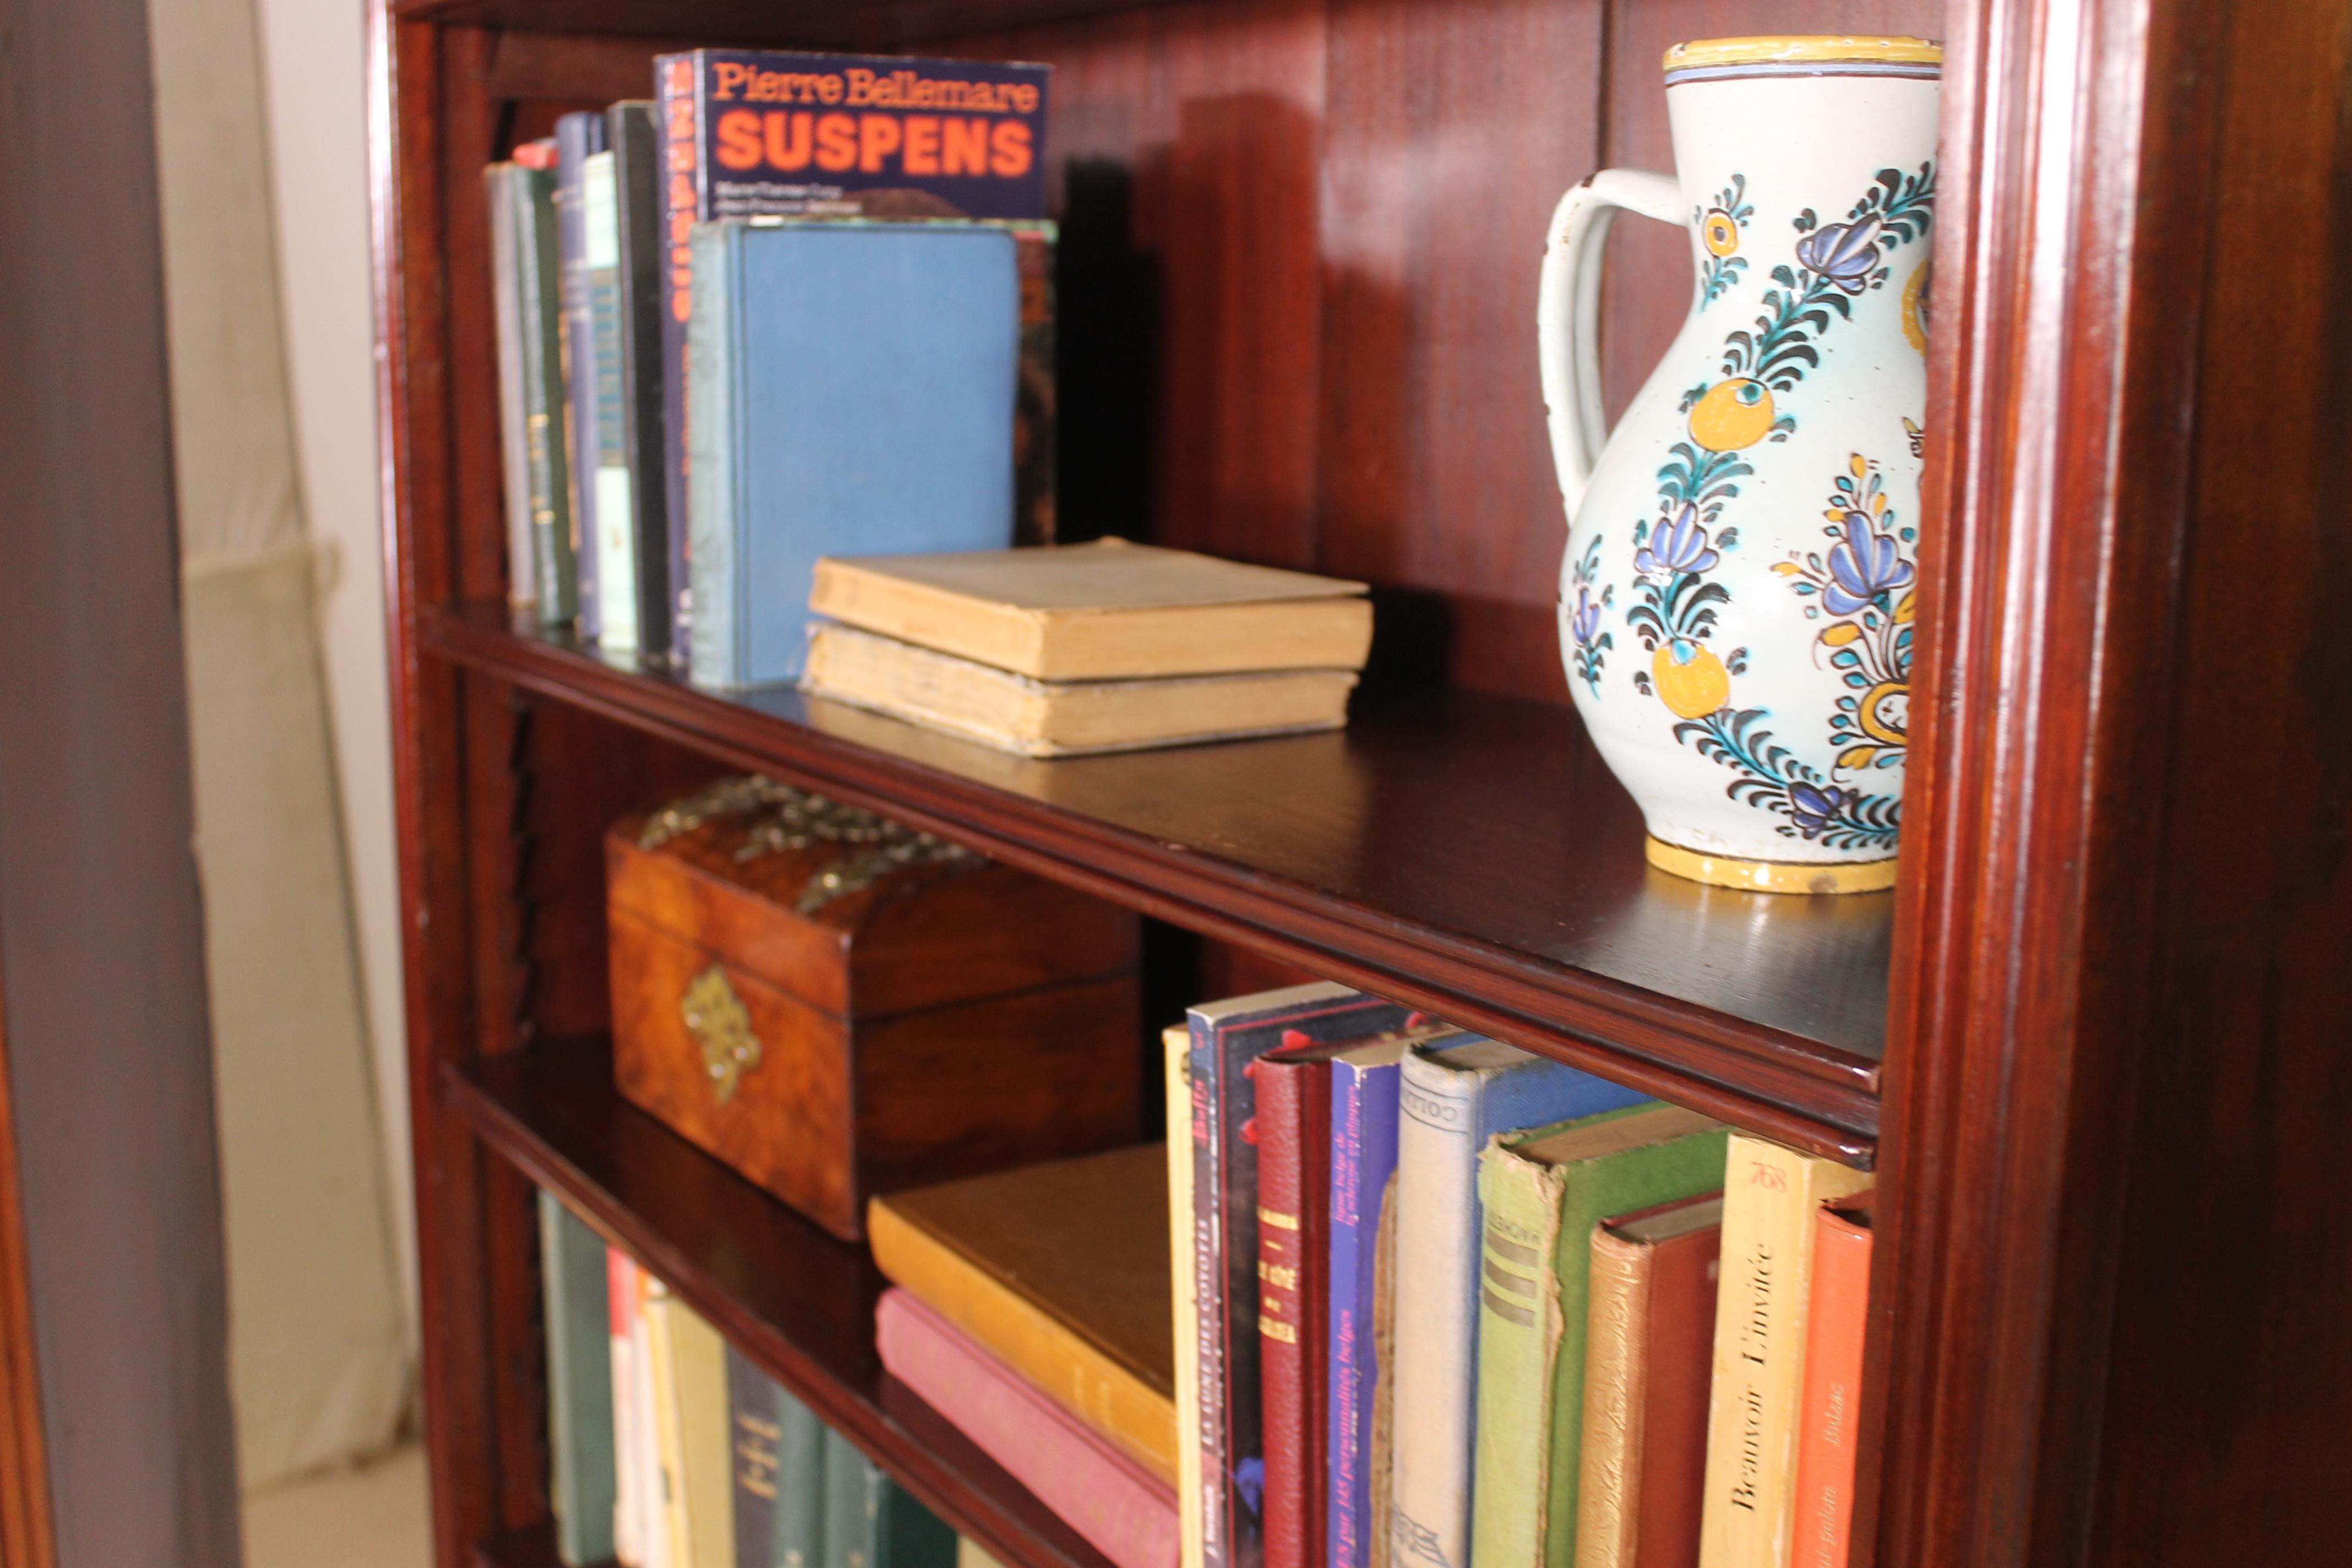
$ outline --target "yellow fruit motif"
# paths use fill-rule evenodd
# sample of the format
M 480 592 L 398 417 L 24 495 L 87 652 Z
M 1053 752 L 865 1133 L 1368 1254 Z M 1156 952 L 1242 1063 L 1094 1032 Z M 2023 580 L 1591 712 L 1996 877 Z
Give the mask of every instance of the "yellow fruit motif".
M 1900 324 L 1906 339 L 1914 349 L 1924 357 L 1927 353 L 1927 331 L 1931 305 L 1931 260 L 1923 260 L 1911 275 L 1904 289 L 1901 300 Z
M 1871 689 L 1857 704 L 1858 725 L 1865 734 L 1890 746 L 1900 747 L 1907 744 L 1907 680 L 1882 682 Z
M 1759 380 L 1741 378 L 1719 382 L 1696 402 L 1687 418 L 1692 438 L 1707 450 L 1721 452 L 1738 451 L 1753 446 L 1769 433 L 1777 416 L 1771 392 Z
M 1737 225 L 1729 213 L 1717 207 L 1706 213 L 1702 224 L 1702 238 L 1707 252 L 1717 258 L 1728 257 L 1738 249 L 1738 236 Z
M 1727 705 L 1729 696 L 1729 677 L 1722 661 L 1707 648 L 1676 638 L 1659 647 L 1653 660 L 1652 677 L 1659 699 L 1678 717 L 1688 720 L 1704 718 Z

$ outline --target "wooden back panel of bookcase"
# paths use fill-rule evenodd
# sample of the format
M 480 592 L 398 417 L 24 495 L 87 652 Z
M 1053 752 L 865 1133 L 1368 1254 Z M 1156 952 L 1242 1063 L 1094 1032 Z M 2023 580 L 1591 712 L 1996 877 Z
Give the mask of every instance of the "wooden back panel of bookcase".
M 443 1568 L 491 1531 L 544 1517 L 539 1328 L 525 1184 L 434 1107 L 440 1062 L 602 1026 L 604 973 L 593 845 L 603 821 L 718 764 L 419 654 L 414 612 L 504 588 L 482 163 L 564 110 L 645 91 L 651 52 L 695 43 L 858 43 L 902 26 L 927 49 L 1053 61 L 1056 210 L 1065 222 L 1064 518 L 1073 537 L 1103 530 L 1369 578 L 1381 589 L 1381 672 L 1559 700 L 1550 602 L 1562 534 L 1532 369 L 1533 273 L 1544 216 L 1561 189 L 1598 166 L 1667 163 L 1658 55 L 1674 39 L 1789 30 L 1941 33 L 1949 42 L 1921 663 L 1889 1037 L 1861 1532 L 1888 1568 L 2339 1561 L 2343 1539 L 2327 1505 L 2352 1468 L 2352 1222 L 2336 1152 L 2352 1110 L 2352 735 L 2341 468 L 2352 350 L 2352 26 L 2343 6 L 2271 0 L 1194 0 L 981 35 L 973 27 L 1084 2 L 402 0 L 378 16 L 373 69 L 383 328 L 403 823 L 436 1533 Z M 1688 263 L 1670 230 L 1627 223 L 1613 240 L 1605 360 L 1612 405 L 1631 393 L 1685 309 Z

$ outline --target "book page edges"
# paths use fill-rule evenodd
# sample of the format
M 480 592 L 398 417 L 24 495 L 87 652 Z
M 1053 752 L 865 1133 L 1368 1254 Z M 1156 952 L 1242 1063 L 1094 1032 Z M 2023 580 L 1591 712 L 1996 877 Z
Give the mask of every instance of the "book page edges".
M 917 645 L 1044 680 L 1079 680 L 1312 668 L 1357 668 L 1368 658 L 1372 621 L 1370 602 L 1357 595 L 1179 606 L 1036 608 L 988 600 L 935 585 L 858 570 L 855 562 L 826 559 L 818 563 L 810 605 L 813 613 Z

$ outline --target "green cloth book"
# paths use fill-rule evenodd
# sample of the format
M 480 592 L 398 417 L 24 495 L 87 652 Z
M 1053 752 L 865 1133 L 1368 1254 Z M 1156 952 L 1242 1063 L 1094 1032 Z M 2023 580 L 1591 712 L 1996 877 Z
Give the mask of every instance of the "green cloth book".
M 848 1440 L 830 1431 L 825 1434 L 824 1526 L 824 1568 L 956 1568 L 957 1534 L 872 1463 Z
M 602 1238 L 544 1189 L 538 1194 L 550 1407 L 551 1487 L 560 1558 L 575 1568 L 608 1562 L 614 1555 L 614 1526 L 616 1483 L 606 1247 Z
M 1717 1190 L 1723 1184 L 1727 1129 L 1706 1117 L 1671 1106 L 1614 1111 L 1494 1138 L 1482 1156 L 1479 1181 L 1485 1219 L 1479 1305 L 1477 1423 L 1471 1557 L 1479 1568 L 1570 1568 L 1574 1557 L 1582 1418 L 1591 1237 L 1597 1223 L 1610 1216 Z
M 795 1396 L 779 1390 L 782 1435 L 778 1451 L 778 1488 L 773 1541 L 772 1568 L 821 1568 L 824 1556 L 825 1455 L 832 1436 L 820 1418 Z

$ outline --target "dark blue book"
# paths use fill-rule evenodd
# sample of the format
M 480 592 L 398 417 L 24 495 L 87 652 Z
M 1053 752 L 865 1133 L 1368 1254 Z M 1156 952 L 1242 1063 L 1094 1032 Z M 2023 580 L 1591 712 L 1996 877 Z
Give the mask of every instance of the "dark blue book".
M 691 237 L 697 273 L 691 336 L 690 675 L 697 684 L 723 689 L 792 682 L 803 668 L 811 584 L 818 557 L 992 550 L 1010 544 L 1019 306 L 1015 241 L 1005 230 L 978 226 L 727 221 L 698 226 Z
M 650 100 L 626 100 L 606 110 L 607 140 L 613 164 L 618 416 L 621 451 L 602 453 L 607 468 L 619 461 L 626 476 L 628 539 L 635 558 L 635 648 L 650 661 L 665 661 L 671 651 L 670 542 L 662 451 L 660 139 Z
M 1335 984 L 1319 983 L 1200 1005 L 1188 1013 L 1193 1118 L 1194 1290 L 1198 1328 L 1202 1495 L 1181 1502 L 1200 1509 L 1204 1568 L 1256 1568 L 1262 1558 L 1263 1453 L 1257 1288 L 1257 1155 L 1250 1123 L 1256 1110 L 1252 1068 L 1257 1058 L 1283 1046 L 1370 1037 L 1405 1026 L 1411 1010 Z
M 560 116 L 556 125 L 555 205 L 560 277 L 561 343 L 564 392 L 563 405 L 569 462 L 567 487 L 582 635 L 594 638 L 601 627 L 595 506 L 600 433 L 595 323 L 584 188 L 587 159 L 604 150 L 604 124 L 602 113 L 581 111 Z

